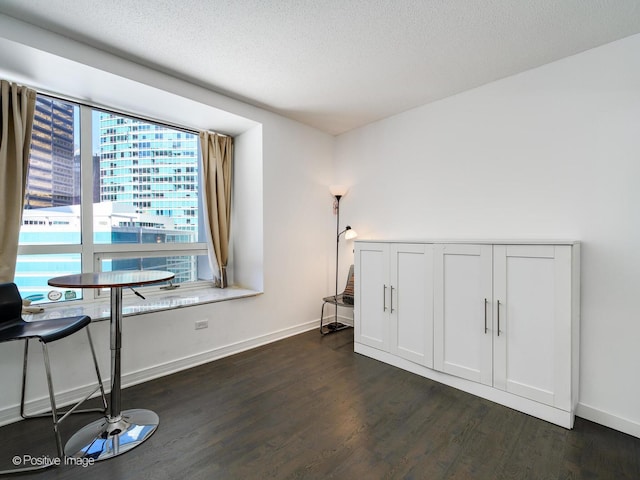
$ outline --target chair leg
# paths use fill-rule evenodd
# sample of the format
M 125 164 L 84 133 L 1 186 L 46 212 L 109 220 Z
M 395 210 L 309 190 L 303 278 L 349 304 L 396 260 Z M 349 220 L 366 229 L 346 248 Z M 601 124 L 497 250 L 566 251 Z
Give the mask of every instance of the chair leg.
M 321 311 L 320 324 L 320 332 L 323 333 L 322 326 L 323 328 L 323 323 L 324 309 L 326 302 L 323 302 Z
M 42 343 L 44 359 L 45 359 L 45 368 L 47 372 L 47 377 L 54 427 L 54 431 L 56 442 L 57 453 L 59 458 L 63 458 L 64 454 L 60 434 L 58 428 L 57 412 L 54 398 L 49 365 L 49 359 L 46 344 Z M 21 397 L 20 414 L 22 418 L 32 418 L 25 414 L 25 404 L 26 376 L 28 360 L 28 351 L 29 339 L 25 339 L 25 344 L 23 364 L 23 373 Z M 56 465 L 53 461 L 40 465 L 23 467 L 0 471 L 0 475 L 11 474 L 19 474 L 44 470 Z
M 90 332 L 87 326 L 87 334 L 92 356 L 98 382 L 98 388 L 92 391 L 89 395 L 79 402 L 72 408 L 56 412 L 60 415 L 67 415 L 73 413 L 89 413 L 93 412 L 106 413 L 108 407 L 106 395 L 100 373 L 94 346 Z M 38 414 L 26 414 L 26 388 L 28 364 L 29 339 L 25 339 L 25 344 L 23 364 L 22 386 L 21 391 L 20 416 L 24 419 L 48 417 L 50 412 Z M 91 396 L 99 389 L 102 403 L 102 408 L 77 409 L 77 407 L 83 403 Z
M 23 371 L 22 380 L 21 395 L 20 412 L 20 416 L 24 419 L 29 418 L 25 413 L 25 406 L 26 384 L 26 377 L 28 365 L 28 353 L 29 341 L 28 337 L 25 341 L 24 355 L 23 362 Z
M 63 454 L 63 449 L 60 435 L 58 427 L 58 416 L 50 369 L 50 364 L 47 345 L 41 341 L 47 381 L 51 408 L 51 414 L 53 419 L 54 431 L 58 456 L 62 458 Z M 28 364 L 29 339 L 25 339 L 25 343 L 23 363 L 23 369 L 21 395 L 20 414 L 23 419 L 35 418 L 44 416 L 48 414 L 27 415 L 25 411 L 26 383 Z
M 54 433 L 58 455 L 61 459 L 64 454 L 59 428 L 60 422 L 66 418 L 66 416 L 72 413 L 79 413 L 96 412 L 105 413 L 108 407 L 106 396 L 91 335 L 88 326 L 86 329 L 90 348 L 98 382 L 98 388 L 92 392 L 86 397 L 71 408 L 65 411 L 58 411 L 55 401 L 55 396 L 51 373 L 50 363 L 47 344 L 41 341 L 51 408 L 51 413 L 53 420 Z M 27 373 L 28 367 L 29 339 L 25 339 L 20 409 L 20 414 L 23 419 L 45 417 L 50 413 L 27 415 L 25 410 Z M 77 410 L 77 407 L 86 401 L 89 397 L 95 393 L 99 388 L 103 407 L 101 408 L 96 408 Z
M 59 424 L 55 400 L 55 396 L 52 381 L 48 351 L 47 345 L 45 342 L 41 342 L 45 366 L 48 387 L 51 406 L 51 412 L 53 420 L 53 425 L 58 455 L 61 459 L 64 455 L 62 443 L 58 426 Z

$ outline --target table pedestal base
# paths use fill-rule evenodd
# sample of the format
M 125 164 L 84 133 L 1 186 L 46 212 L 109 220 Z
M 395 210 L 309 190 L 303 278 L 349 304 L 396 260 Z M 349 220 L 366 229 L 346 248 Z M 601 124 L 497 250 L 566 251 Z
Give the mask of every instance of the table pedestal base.
M 97 461 L 107 459 L 129 451 L 147 440 L 157 429 L 159 422 L 159 416 L 152 411 L 141 409 L 124 410 L 118 418 L 109 417 L 100 419 L 89 424 L 74 434 L 65 445 L 65 453 L 66 457 L 85 458 L 91 458 Z

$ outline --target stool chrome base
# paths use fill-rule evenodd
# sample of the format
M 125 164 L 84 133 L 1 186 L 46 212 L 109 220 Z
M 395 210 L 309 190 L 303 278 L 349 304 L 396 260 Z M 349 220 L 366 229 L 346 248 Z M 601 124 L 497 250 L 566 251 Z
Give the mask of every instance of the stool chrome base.
M 153 411 L 141 409 L 124 410 L 118 418 L 102 418 L 87 425 L 73 435 L 65 445 L 65 453 L 66 457 L 83 458 L 90 458 L 96 461 L 103 460 L 117 456 L 134 448 L 148 439 L 157 429 L 159 422 L 159 416 Z

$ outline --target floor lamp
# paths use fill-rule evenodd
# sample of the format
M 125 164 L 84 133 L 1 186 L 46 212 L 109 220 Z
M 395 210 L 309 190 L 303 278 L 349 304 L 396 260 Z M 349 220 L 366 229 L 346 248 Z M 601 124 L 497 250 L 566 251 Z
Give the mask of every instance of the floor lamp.
M 340 199 L 347 193 L 348 188 L 342 185 L 330 186 L 330 191 L 334 198 L 334 211 L 336 215 L 336 241 L 335 292 L 335 307 L 334 322 L 327 325 L 327 329 L 331 331 L 336 331 L 350 327 L 339 322 L 338 321 L 338 285 L 339 263 L 339 244 L 341 235 L 345 233 L 345 239 L 347 240 L 355 238 L 357 234 L 348 224 L 344 230 L 340 231 L 339 213 Z

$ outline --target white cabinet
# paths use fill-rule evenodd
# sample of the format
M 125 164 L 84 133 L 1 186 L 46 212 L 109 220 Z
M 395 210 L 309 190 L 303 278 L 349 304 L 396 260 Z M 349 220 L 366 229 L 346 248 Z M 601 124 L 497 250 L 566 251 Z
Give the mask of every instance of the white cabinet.
M 495 245 L 494 250 L 494 365 L 494 387 L 549 405 L 566 410 L 572 409 L 572 356 L 572 351 L 577 351 L 577 339 L 572 343 L 572 310 L 578 307 L 572 303 L 572 247 L 565 245 Z M 573 332 L 577 334 L 577 326 Z
M 572 247 L 567 245 L 472 245 L 442 244 L 434 246 L 435 257 L 434 262 L 434 365 L 437 370 L 488 385 L 535 401 L 566 410 L 571 409 L 572 293 Z
M 432 245 L 418 244 L 392 244 L 390 251 L 390 287 L 389 291 L 390 335 L 390 352 L 406 359 L 428 367 L 433 367 L 433 302 L 432 269 L 433 256 Z
M 493 379 L 492 274 L 492 245 L 438 244 L 434 246 L 434 366 L 437 370 L 463 378 L 488 385 L 492 385 Z
M 356 243 L 355 260 L 356 290 L 355 301 L 355 337 L 357 342 L 388 352 L 421 365 L 431 367 L 433 363 L 433 328 L 432 245 L 425 244 L 385 243 L 367 243 Z
M 355 351 L 563 426 L 571 429 L 578 398 L 580 245 L 575 242 L 542 243 L 438 242 L 410 243 L 357 241 L 356 246 Z
M 389 312 L 387 304 L 388 290 L 390 285 L 389 266 L 389 245 L 380 243 L 367 243 L 361 244 L 357 243 L 355 249 L 354 271 L 355 277 L 354 302 L 354 320 L 355 338 L 357 342 L 385 351 L 389 350 Z

